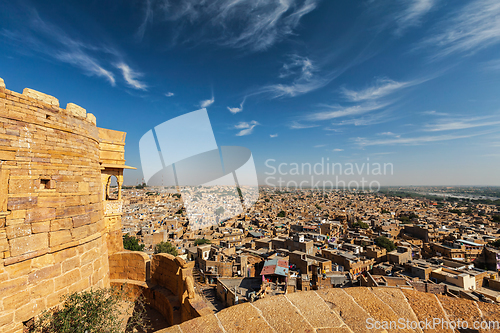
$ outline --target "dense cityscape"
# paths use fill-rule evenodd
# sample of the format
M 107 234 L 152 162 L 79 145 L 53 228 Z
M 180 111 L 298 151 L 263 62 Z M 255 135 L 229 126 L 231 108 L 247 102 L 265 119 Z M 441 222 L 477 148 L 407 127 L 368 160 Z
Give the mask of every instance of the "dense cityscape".
M 196 262 L 195 268 L 199 289 L 210 297 L 215 306 L 228 306 L 271 295 L 333 287 L 360 286 L 415 286 L 451 293 L 459 297 L 490 302 L 500 302 L 500 288 L 497 271 L 500 267 L 500 201 L 482 200 L 482 201 L 425 195 L 416 195 L 406 188 L 383 192 L 309 191 L 281 191 L 266 187 L 260 187 L 260 198 L 254 206 L 246 212 L 199 230 L 191 230 L 180 195 L 172 194 L 172 189 L 146 187 L 141 189 L 123 189 L 124 207 L 123 232 L 138 239 L 147 253 L 152 254 L 156 244 L 168 241 L 185 260 Z M 482 193 L 484 189 L 467 188 L 470 193 Z M 447 192 L 452 188 L 434 187 L 435 191 Z M 277 265 L 284 268 L 276 271 L 266 269 Z

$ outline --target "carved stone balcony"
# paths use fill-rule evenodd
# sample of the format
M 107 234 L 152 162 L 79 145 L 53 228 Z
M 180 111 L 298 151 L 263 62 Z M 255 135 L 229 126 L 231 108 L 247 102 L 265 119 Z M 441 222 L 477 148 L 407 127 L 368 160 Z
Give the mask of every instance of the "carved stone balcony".
M 113 215 L 121 215 L 123 210 L 123 200 L 106 200 L 104 203 L 104 213 L 106 216 Z

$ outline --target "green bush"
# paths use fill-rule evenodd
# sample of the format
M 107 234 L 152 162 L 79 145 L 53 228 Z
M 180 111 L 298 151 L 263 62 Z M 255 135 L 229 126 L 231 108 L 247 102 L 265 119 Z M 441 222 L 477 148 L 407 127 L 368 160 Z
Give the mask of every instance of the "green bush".
M 379 246 L 380 247 L 385 248 L 388 252 L 392 251 L 397 248 L 396 247 L 394 243 L 390 240 L 387 238 L 383 236 L 380 236 L 375 239 L 375 244 Z
M 139 244 L 139 242 L 137 238 L 131 236 L 125 235 L 123 237 L 123 243 L 124 249 L 134 251 L 143 251 L 145 246 L 144 244 Z
M 44 311 L 27 330 L 31 333 L 119 333 L 125 331 L 133 331 L 144 332 L 151 327 L 147 319 L 143 301 L 140 297 L 135 303 L 131 299 L 124 291 L 114 288 L 106 288 L 102 289 L 91 289 L 87 291 L 77 292 L 61 297 L 62 305 L 53 309 Z M 127 324 L 123 321 L 127 319 Z
M 197 239 L 194 241 L 194 245 L 196 246 L 198 245 L 209 244 L 211 243 L 210 240 L 203 238 L 201 239 Z
M 354 229 L 355 228 L 368 229 L 369 227 L 369 225 L 368 224 L 364 222 L 359 221 L 353 224 Z
M 277 217 L 286 217 L 286 213 L 282 210 L 278 213 Z
M 154 249 L 154 253 L 156 254 L 161 253 L 166 253 L 170 254 L 174 256 L 177 256 L 178 254 L 177 248 L 172 244 L 169 242 L 163 242 L 163 241 L 155 245 Z
M 215 214 L 218 216 L 220 216 L 224 214 L 225 210 L 223 207 L 219 207 L 215 210 Z

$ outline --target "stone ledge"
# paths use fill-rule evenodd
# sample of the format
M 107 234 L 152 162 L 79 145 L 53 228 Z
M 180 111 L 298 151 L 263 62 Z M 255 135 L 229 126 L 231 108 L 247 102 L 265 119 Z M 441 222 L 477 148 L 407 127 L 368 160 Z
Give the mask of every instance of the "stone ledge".
M 0 88 L 6 88 L 4 81 L 1 77 L 0 80 Z

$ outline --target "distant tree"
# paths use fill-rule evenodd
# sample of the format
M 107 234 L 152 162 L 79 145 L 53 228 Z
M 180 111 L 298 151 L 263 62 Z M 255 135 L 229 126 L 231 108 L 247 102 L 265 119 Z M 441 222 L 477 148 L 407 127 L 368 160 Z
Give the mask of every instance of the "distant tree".
M 382 209 L 381 212 L 381 214 L 386 214 L 390 213 L 390 212 L 384 209 Z
M 390 240 L 387 238 L 383 236 L 380 236 L 375 239 L 375 244 L 386 249 L 388 252 L 393 251 L 396 247 L 394 243 Z
M 286 213 L 282 210 L 278 213 L 277 217 L 286 217 Z
M 270 199 L 266 198 L 264 201 L 268 203 L 269 201 L 270 203 Z
M 498 248 L 500 248 L 500 239 L 499 239 L 495 241 L 489 244 L 492 246 Z
M 321 206 L 320 206 L 316 204 L 317 205 L 315 205 L 318 210 L 321 210 L 322 209 Z
M 184 211 L 184 207 L 182 208 L 181 208 L 174 214 L 182 214 Z
M 353 224 L 354 229 L 355 228 L 368 229 L 369 227 L 370 226 L 366 223 L 361 221 L 359 221 Z
M 462 211 L 457 209 L 452 209 L 448 211 L 451 213 L 453 213 L 458 215 L 459 216 L 463 215 L 462 214 Z
M 132 236 L 126 235 L 124 235 L 123 238 L 123 243 L 124 249 L 134 251 L 143 251 L 145 246 L 144 244 L 139 244 L 139 243 L 138 239 Z
M 154 249 L 154 253 L 157 254 L 162 253 L 166 253 L 170 254 L 174 256 L 177 256 L 178 254 L 177 248 L 172 244 L 169 242 L 163 242 L 163 241 L 155 245 Z
M 143 182 L 144 183 L 135 186 L 136 189 L 142 189 L 148 186 L 147 185 L 147 184 Z
M 223 207 L 219 207 L 215 210 L 215 214 L 218 216 L 220 216 L 224 214 L 225 210 Z
M 500 215 L 492 215 L 492 221 L 498 223 L 500 223 Z
M 210 240 L 203 238 L 201 239 L 197 239 L 194 241 L 194 245 L 196 246 L 198 245 L 209 244 L 211 243 Z

